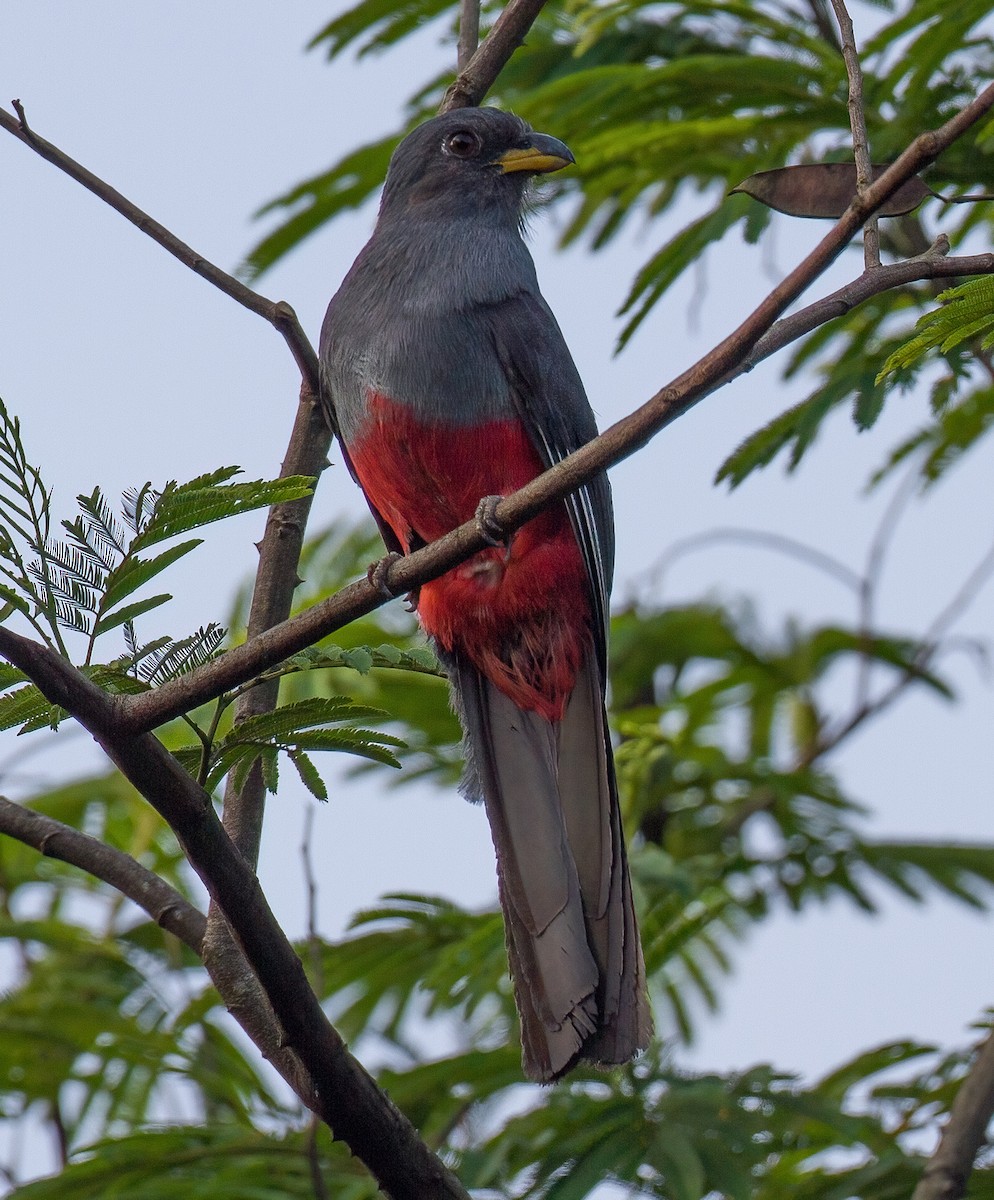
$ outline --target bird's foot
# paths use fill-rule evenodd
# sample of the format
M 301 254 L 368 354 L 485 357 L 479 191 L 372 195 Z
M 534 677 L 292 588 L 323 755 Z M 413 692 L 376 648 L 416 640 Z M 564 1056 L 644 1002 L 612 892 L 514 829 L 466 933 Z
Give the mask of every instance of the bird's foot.
M 506 545 L 507 537 L 500 522 L 496 519 L 496 511 L 497 507 L 505 497 L 498 495 L 488 495 L 481 499 L 475 513 L 475 521 L 477 529 L 488 545 L 495 547 Z
M 405 556 L 395 551 L 391 551 L 382 558 L 371 564 L 367 571 L 367 579 L 386 598 L 394 598 L 397 593 L 389 586 L 388 578 L 390 570 L 397 561 L 401 560 Z

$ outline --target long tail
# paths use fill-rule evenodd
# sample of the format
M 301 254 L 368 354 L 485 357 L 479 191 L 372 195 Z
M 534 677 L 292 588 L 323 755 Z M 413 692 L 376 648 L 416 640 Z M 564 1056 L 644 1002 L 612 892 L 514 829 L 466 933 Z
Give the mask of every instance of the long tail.
M 625 1062 L 647 1045 L 653 1029 L 645 989 L 645 975 L 621 825 L 616 782 L 597 667 L 588 655 L 560 724 L 521 709 L 464 660 L 449 660 L 455 700 L 466 733 L 468 769 L 464 789 L 471 798 L 484 798 L 495 846 L 509 957 L 521 1023 L 524 1069 L 531 1078 L 551 1082 L 581 1059 L 607 1065 Z

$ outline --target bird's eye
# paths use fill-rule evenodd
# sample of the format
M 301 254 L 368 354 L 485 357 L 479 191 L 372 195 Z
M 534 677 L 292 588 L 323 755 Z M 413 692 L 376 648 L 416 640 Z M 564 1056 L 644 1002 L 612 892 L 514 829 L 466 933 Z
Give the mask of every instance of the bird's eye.
M 477 134 L 468 130 L 458 130 L 447 137 L 443 144 L 443 149 L 452 156 L 462 159 L 472 158 L 479 154 L 482 147 L 482 140 Z

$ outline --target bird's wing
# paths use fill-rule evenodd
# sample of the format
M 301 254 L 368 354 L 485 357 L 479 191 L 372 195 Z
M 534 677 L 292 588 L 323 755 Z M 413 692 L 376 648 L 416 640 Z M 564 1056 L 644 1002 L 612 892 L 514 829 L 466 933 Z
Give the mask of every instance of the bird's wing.
M 502 302 L 485 308 L 485 318 L 515 406 L 546 466 L 554 465 L 597 436 L 596 423 L 577 370 L 554 315 L 540 295 L 525 290 Z M 568 497 L 565 502 L 589 577 L 595 621 L 599 630 L 598 651 L 602 671 L 606 671 L 606 646 L 609 599 L 614 565 L 614 531 L 610 488 L 606 475 L 600 474 Z

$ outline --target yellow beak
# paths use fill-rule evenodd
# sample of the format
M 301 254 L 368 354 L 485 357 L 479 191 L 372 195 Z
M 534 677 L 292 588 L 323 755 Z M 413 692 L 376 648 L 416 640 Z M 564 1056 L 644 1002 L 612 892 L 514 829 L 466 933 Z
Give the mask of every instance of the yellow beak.
M 495 160 L 504 173 L 518 172 L 545 173 L 561 169 L 575 162 L 573 154 L 563 142 L 548 135 L 533 133 L 528 136 L 528 144 L 523 147 L 514 147 L 506 151 Z

